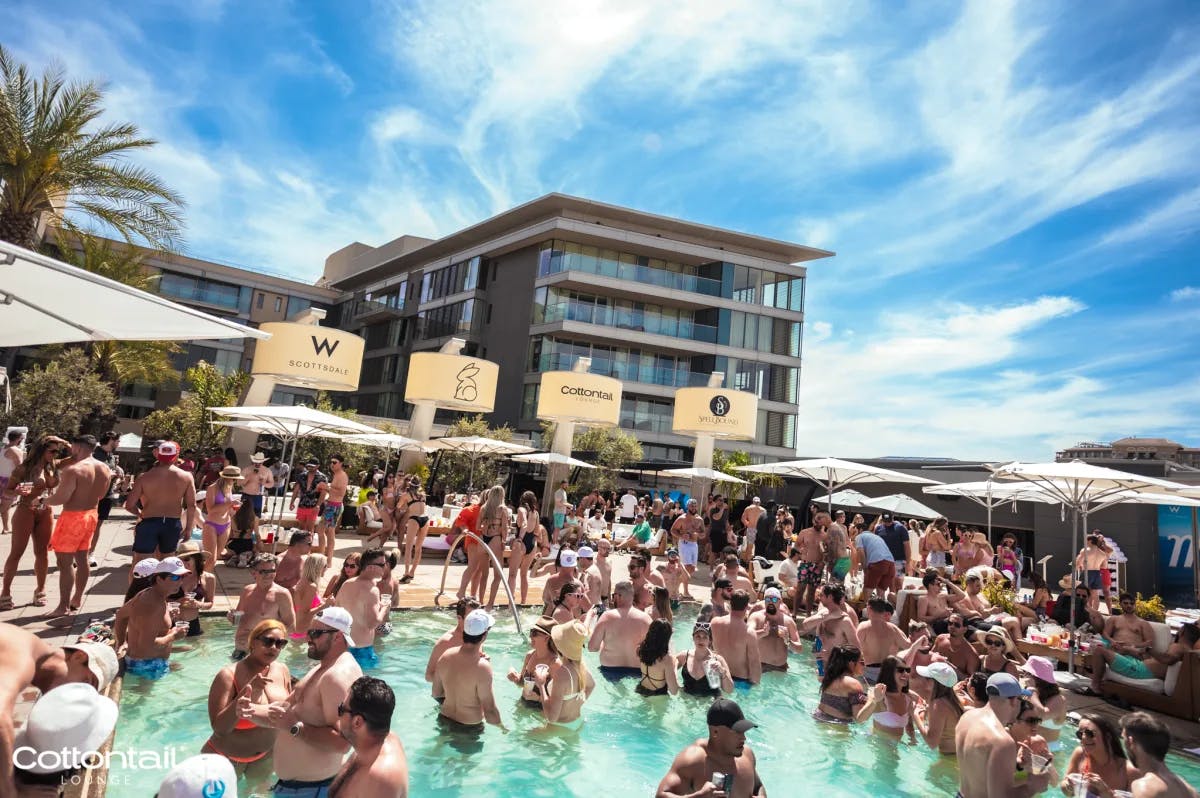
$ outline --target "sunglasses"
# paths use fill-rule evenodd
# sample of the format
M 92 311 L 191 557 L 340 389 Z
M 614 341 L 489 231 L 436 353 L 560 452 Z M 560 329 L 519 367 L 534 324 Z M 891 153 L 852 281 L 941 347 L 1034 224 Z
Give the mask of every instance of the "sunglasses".
M 256 575 L 272 575 L 276 573 L 276 569 L 259 569 L 255 571 Z
M 947 628 L 963 628 L 964 625 L 961 623 L 949 623 Z
M 909 667 L 898 667 L 894 670 L 898 673 L 909 674 L 913 670 Z
M 1043 720 L 1043 718 L 1035 716 L 1031 717 L 1030 716 L 1018 718 L 1018 721 L 1032 726 L 1037 726 L 1041 724 Z
M 985 642 L 988 647 L 1004 647 L 1004 642 L 990 639 Z
M 330 629 L 311 629 L 306 632 L 306 634 L 309 640 L 314 640 L 326 634 L 333 634 L 338 630 Z
M 170 574 L 166 577 L 168 581 L 177 582 L 182 579 L 182 575 L 176 574 Z
M 1075 737 L 1077 740 L 1090 739 L 1094 739 L 1097 733 L 1089 729 L 1080 729 L 1075 732 Z
M 1088 594 L 1078 593 L 1075 596 L 1076 598 L 1081 600 L 1085 600 L 1089 598 Z
M 274 638 L 262 636 L 257 638 L 265 647 L 281 650 L 285 648 L 287 644 L 287 640 L 283 638 Z
M 337 708 L 337 713 L 339 717 L 347 714 L 352 715 L 362 713 L 357 713 L 343 703 L 340 703 Z

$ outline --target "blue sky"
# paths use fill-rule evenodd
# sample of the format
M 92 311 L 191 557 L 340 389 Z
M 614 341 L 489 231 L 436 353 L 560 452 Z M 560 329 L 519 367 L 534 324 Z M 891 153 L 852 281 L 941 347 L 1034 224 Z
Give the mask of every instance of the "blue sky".
M 329 253 L 354 240 L 378 245 L 403 233 L 442 235 L 551 190 L 833 249 L 838 256 L 810 266 L 799 447 L 804 455 L 910 455 L 1043 459 L 1067 444 L 1134 434 L 1162 435 L 1200 446 L 1200 275 L 1196 254 L 1200 233 L 1200 8 L 1195 2 L 1004 3 L 760 2 L 243 3 L 163 0 L 152 4 L 6 3 L 0 10 L 1 41 L 36 68 L 56 58 L 75 76 L 105 79 L 111 117 L 135 122 L 162 143 L 143 159 L 189 199 L 189 253 L 313 279 Z

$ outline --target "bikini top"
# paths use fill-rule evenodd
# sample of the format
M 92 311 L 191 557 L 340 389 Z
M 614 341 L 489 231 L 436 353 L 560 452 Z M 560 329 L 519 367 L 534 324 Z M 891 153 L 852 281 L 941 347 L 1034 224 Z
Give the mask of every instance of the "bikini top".
M 581 687 L 576 685 L 574 669 L 568 665 L 564 665 L 564 669 L 568 674 L 568 680 L 572 688 L 575 688 L 574 692 L 571 692 L 563 696 L 562 700 L 564 703 L 577 700 L 581 702 L 587 697 Z
M 868 703 L 868 698 L 865 692 L 857 692 L 844 696 L 834 695 L 824 690 L 820 696 L 820 703 L 825 705 L 843 714 L 849 716 L 854 714 L 854 707 Z
M 653 690 L 658 690 L 667 686 L 667 681 L 665 671 L 659 676 L 652 675 L 649 669 L 652 666 L 648 666 L 644 663 L 639 663 L 642 675 L 642 682 L 646 688 Z
M 234 731 L 245 731 L 255 729 L 259 727 L 251 720 L 247 718 L 240 718 L 235 722 Z M 233 690 L 235 697 L 239 695 L 240 689 L 236 680 L 236 668 L 235 666 L 233 678 Z M 200 592 L 198 588 L 197 592 Z

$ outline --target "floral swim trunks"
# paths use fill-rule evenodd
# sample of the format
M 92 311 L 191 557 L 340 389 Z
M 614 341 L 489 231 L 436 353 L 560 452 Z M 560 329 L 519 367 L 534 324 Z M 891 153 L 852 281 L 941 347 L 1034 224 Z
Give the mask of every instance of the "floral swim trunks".
M 815 563 L 802 560 L 797 563 L 797 582 L 802 585 L 820 585 L 822 580 L 823 563 Z

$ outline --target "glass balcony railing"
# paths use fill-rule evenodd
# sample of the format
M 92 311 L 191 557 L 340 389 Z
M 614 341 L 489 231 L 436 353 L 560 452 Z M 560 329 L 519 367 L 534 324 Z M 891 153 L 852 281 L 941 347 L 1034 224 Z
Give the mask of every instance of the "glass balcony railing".
M 628 262 L 624 259 L 617 260 L 603 255 L 582 254 L 577 252 L 554 250 L 541 270 L 542 276 L 568 271 L 579 271 L 622 280 L 712 296 L 722 296 L 722 281 Z
M 544 323 L 571 321 L 593 324 L 619 329 L 642 332 L 711 343 L 717 342 L 717 327 L 699 324 L 687 319 L 666 317 L 651 313 L 637 312 L 604 305 L 576 302 L 560 302 L 546 306 L 544 313 Z
M 670 387 L 702 387 L 708 384 L 709 374 L 693 372 L 665 367 L 654 367 L 615 361 L 608 358 L 593 357 L 589 372 L 595 374 L 617 378 L 625 382 L 632 382 L 659 385 Z M 564 354 L 542 354 L 534 364 L 537 371 L 572 370 L 578 356 Z

